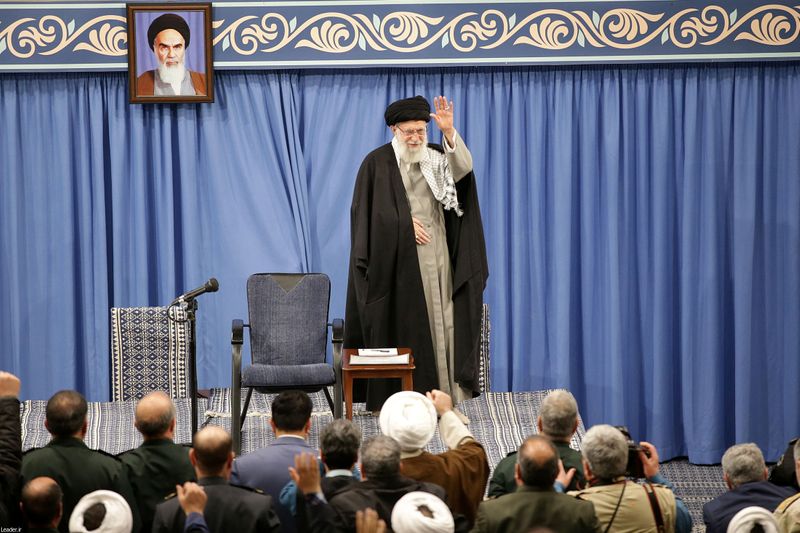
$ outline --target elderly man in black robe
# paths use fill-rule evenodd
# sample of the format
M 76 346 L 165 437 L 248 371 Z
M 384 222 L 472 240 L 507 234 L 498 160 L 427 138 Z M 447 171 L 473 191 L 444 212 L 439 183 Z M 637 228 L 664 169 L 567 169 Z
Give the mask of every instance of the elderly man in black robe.
M 392 141 L 366 155 L 357 175 L 351 209 L 351 241 L 344 342 L 347 348 L 377 347 L 411 347 L 415 360 L 414 389 L 421 392 L 437 389 L 447 392 L 457 402 L 478 394 L 480 323 L 483 290 L 489 273 L 471 154 L 453 126 L 453 103 L 442 96 L 434 98 L 435 114 L 425 98 L 417 96 L 392 103 L 385 112 L 385 120 L 394 135 Z M 399 383 L 371 379 L 367 389 L 367 410 L 379 410 L 384 400 L 399 388 Z M 427 126 L 432 117 L 443 134 L 443 145 L 427 144 Z

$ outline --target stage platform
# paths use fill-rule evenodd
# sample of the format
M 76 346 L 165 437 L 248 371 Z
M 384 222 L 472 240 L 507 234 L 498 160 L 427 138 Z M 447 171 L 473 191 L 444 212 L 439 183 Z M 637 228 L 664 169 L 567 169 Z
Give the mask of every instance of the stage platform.
M 541 401 L 550 391 L 504 393 L 487 393 L 477 398 L 460 403 L 458 407 L 470 420 L 470 429 L 477 440 L 483 444 L 493 467 L 528 435 L 536 432 L 536 421 Z M 85 441 L 89 447 L 116 454 L 138 446 L 142 438 L 133 426 L 135 401 L 120 402 L 90 402 L 89 407 L 89 430 Z M 683 459 L 663 463 L 662 471 L 673 483 L 679 496 L 686 502 L 694 521 L 694 531 L 702 531 L 702 505 L 725 490 L 720 466 L 694 466 Z M 268 445 L 274 438 L 269 426 L 271 396 L 254 393 L 242 433 L 242 448 L 245 453 Z M 26 401 L 21 405 L 23 450 L 44 446 L 50 439 L 44 425 L 46 401 Z M 201 414 L 199 425 L 212 424 L 231 429 L 230 389 L 212 389 L 210 397 L 198 399 L 198 410 Z M 334 418 L 322 393 L 311 394 L 314 406 L 309 442 L 317 447 L 320 430 Z M 191 443 L 189 399 L 175 400 L 178 420 L 176 442 Z M 364 404 L 354 404 L 354 421 L 362 430 L 365 438 L 379 433 L 377 418 L 364 411 Z M 445 447 L 437 432 L 427 449 L 433 453 L 444 451 Z M 573 448 L 580 449 L 580 442 L 586 431 L 581 421 L 571 444 Z

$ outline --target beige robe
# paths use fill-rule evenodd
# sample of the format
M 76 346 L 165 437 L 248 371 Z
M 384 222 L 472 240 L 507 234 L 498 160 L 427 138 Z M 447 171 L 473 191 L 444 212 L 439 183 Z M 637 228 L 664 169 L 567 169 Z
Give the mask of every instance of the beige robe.
M 412 216 L 423 223 L 431 239 L 430 243 L 417 246 L 419 265 L 430 325 L 440 389 L 452 396 L 454 403 L 473 397 L 470 391 L 462 389 L 454 380 L 454 329 L 452 295 L 452 274 L 444 221 L 443 207 L 435 198 L 417 163 L 408 164 L 398 158 L 398 163 Z M 472 170 L 472 156 L 457 132 L 454 135 L 454 147 L 449 147 L 444 138 L 443 145 L 454 180 L 458 181 Z M 392 142 L 397 157 L 397 139 Z

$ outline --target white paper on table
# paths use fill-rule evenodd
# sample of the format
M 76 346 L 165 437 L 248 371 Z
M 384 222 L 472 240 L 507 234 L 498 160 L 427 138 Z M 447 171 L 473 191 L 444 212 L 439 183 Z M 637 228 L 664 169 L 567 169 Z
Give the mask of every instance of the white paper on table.
M 368 357 L 377 357 L 394 356 L 398 355 L 398 350 L 395 346 L 395 348 L 362 348 L 358 349 L 358 355 Z

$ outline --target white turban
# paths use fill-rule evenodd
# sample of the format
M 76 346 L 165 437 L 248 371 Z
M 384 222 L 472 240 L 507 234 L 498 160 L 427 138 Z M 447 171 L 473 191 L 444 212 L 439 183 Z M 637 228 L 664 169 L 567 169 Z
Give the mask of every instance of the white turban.
M 131 509 L 125 499 L 118 493 L 106 490 L 98 490 L 83 496 L 75 507 L 69 520 L 69 533 L 89 533 L 84 524 L 84 513 L 93 505 L 101 503 L 105 506 L 106 512 L 100 527 L 90 533 L 131 533 L 133 521 Z
M 437 415 L 435 407 L 432 401 L 422 394 L 411 391 L 403 391 L 394 394 L 387 399 L 383 405 L 380 415 L 379 422 L 382 433 L 396 440 L 399 444 L 402 451 L 407 452 L 422 449 L 432 438 L 435 432 L 437 421 Z
M 433 494 L 418 491 L 406 494 L 395 504 L 391 517 L 391 528 L 396 533 L 453 533 L 455 527 L 453 517 L 450 510 L 444 502 Z
M 756 506 L 750 506 L 743 509 L 736 513 L 729 523 L 726 533 L 734 533 L 745 532 L 749 533 L 756 524 L 761 525 L 765 533 L 778 533 L 778 527 L 773 515 L 767 509 Z

